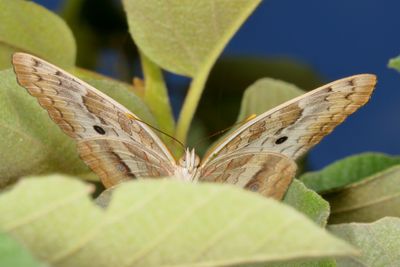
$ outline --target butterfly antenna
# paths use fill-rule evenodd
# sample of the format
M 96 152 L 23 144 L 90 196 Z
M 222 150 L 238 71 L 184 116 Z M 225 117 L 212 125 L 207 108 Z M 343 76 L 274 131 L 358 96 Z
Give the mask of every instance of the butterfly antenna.
M 184 151 L 185 149 L 185 145 L 180 141 L 171 135 L 159 129 L 144 121 L 138 118 L 131 115 L 132 114 L 127 113 L 126 115 L 131 119 L 142 123 L 146 125 L 156 131 L 170 138 L 180 145 L 181 146 Z
M 201 139 L 197 142 L 195 143 L 194 147 L 195 147 L 204 142 L 215 136 L 220 135 L 228 131 L 237 126 L 240 126 L 256 117 L 258 115 L 254 114 L 251 114 L 243 120 L 236 123 L 228 127 L 218 131 L 208 136 Z

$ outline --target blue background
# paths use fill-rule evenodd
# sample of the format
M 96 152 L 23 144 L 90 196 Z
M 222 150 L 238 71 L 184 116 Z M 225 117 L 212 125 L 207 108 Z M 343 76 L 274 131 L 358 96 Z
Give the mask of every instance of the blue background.
M 311 151 L 310 156 L 310 166 L 314 169 L 318 169 L 332 162 L 345 156 L 367 151 L 375 151 L 393 154 L 400 154 L 400 143 L 398 137 L 400 133 L 400 74 L 386 66 L 389 59 L 400 54 L 400 22 L 398 15 L 400 8 L 400 1 L 396 0 L 378 1 L 380 0 L 326 1 L 311 0 L 305 1 L 271 0 L 263 2 L 235 36 L 224 51 L 224 55 L 245 55 L 275 57 L 287 57 L 295 59 L 307 64 L 328 81 L 360 73 L 375 73 L 378 77 L 378 86 L 370 103 L 348 119 Z M 58 9 L 62 1 L 48 0 L 36 0 L 35 2 L 54 10 Z

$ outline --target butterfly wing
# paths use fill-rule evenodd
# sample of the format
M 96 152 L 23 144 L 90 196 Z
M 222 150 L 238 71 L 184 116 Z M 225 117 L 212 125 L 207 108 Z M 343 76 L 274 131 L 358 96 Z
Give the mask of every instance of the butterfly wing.
M 246 153 L 246 151 L 273 152 L 282 154 L 292 159 L 296 159 L 307 151 L 321 140 L 324 136 L 328 134 L 339 124 L 369 100 L 376 83 L 376 76 L 369 74 L 361 74 L 335 81 L 307 93 L 301 96 L 280 105 L 275 108 L 260 115 L 246 123 L 224 139 L 213 149 L 208 152 L 203 160 L 201 167 L 211 163 L 214 159 L 234 153 Z
M 200 180 L 204 181 L 233 184 L 262 194 L 267 197 L 272 197 L 279 200 L 283 197 L 295 174 L 297 166 L 295 162 L 282 154 L 267 152 L 253 152 L 249 151 L 244 153 L 233 153 L 227 156 L 220 157 L 216 160 L 200 169 Z
M 80 155 L 93 171 L 97 173 L 107 187 L 111 186 L 130 177 L 155 177 L 173 175 L 175 167 L 175 159 L 158 137 L 150 128 L 127 109 L 93 87 L 49 63 L 31 55 L 23 53 L 15 53 L 12 60 L 19 84 L 27 89 L 32 96 L 36 97 L 41 106 L 46 109 L 52 120 L 56 122 L 65 133 L 77 140 Z
M 281 199 L 289 186 L 295 174 L 296 166 L 294 160 L 303 154 L 328 134 L 349 115 L 354 112 L 368 101 L 376 83 L 376 76 L 368 74 L 363 74 L 342 79 L 323 86 L 281 105 L 254 118 L 223 139 L 216 147 L 207 153 L 200 166 L 200 175 L 199 180 L 223 182 L 230 183 L 259 192 L 265 196 Z

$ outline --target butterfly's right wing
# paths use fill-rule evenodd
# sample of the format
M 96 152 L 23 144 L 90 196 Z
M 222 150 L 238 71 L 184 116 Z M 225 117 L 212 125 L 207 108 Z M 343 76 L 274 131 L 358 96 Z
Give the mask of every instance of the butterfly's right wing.
M 349 115 L 354 112 L 368 101 L 376 83 L 376 75 L 361 74 L 339 80 L 323 86 L 294 99 L 284 103 L 271 110 L 266 112 L 247 122 L 222 140 L 216 147 L 209 150 L 199 167 L 203 172 L 199 180 L 214 180 L 236 184 L 247 187 L 253 183 L 265 185 L 260 190 L 266 192 L 267 196 L 275 195 L 274 190 L 277 190 L 277 198 L 281 197 L 289 184 L 285 182 L 285 186 L 275 189 L 269 187 L 272 179 L 272 185 L 284 181 L 291 181 L 295 171 L 284 171 L 295 169 L 292 161 L 299 157 L 320 141 L 324 136 L 328 134 Z M 281 162 L 281 166 L 274 166 L 275 161 Z M 278 172 L 282 172 L 281 177 Z
M 200 173 L 199 181 L 203 181 L 225 183 L 231 184 L 257 192 L 267 197 L 272 197 L 279 200 L 284 196 L 295 175 L 297 166 L 294 161 L 282 154 L 270 152 L 259 152 L 252 151 L 243 153 L 234 153 L 224 157 L 220 157 L 210 163 L 199 169 Z
M 206 154 L 202 162 L 202 166 L 206 165 L 219 157 L 239 152 L 245 152 L 251 150 L 262 152 L 268 151 L 283 154 L 292 159 L 296 159 L 302 155 L 315 145 L 326 135 L 333 131 L 333 129 L 368 101 L 374 89 L 376 82 L 376 76 L 369 74 L 360 74 L 335 81 L 311 91 L 303 95 L 286 102 L 262 114 L 247 122 L 232 133 L 224 138 L 216 147 L 210 149 Z
M 80 156 L 91 169 L 99 175 L 104 185 L 109 187 L 129 178 L 138 177 L 156 177 L 173 175 L 176 163 L 172 155 L 154 132 L 127 109 L 112 99 L 86 83 L 51 64 L 41 59 L 25 53 L 14 53 L 12 61 L 19 84 L 27 89 L 32 96 L 36 97 L 41 106 L 47 110 L 52 120 L 68 135 L 77 140 Z

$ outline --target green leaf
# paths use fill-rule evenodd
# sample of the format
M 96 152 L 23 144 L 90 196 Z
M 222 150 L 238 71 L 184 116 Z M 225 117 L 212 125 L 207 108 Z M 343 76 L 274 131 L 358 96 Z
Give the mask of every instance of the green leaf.
M 356 223 L 332 225 L 328 229 L 337 236 L 346 240 L 361 250 L 361 256 L 338 260 L 338 266 L 343 267 L 357 266 L 374 267 L 400 266 L 400 219 L 387 217 L 373 223 Z
M 268 264 L 268 267 L 336 267 L 336 261 L 333 259 L 325 259 L 321 260 L 311 260 L 313 261 L 308 260 L 302 261 L 304 260 L 295 260 L 287 263 L 281 264 L 280 263 L 274 264 Z M 261 267 L 265 267 L 265 264 L 264 266 Z
M 79 243 L 91 238 L 94 234 L 98 232 L 99 225 L 102 224 L 102 212 L 100 208 L 93 205 L 88 194 L 94 188 L 74 179 L 68 179 L 62 176 L 57 175 L 53 175 L 45 178 L 40 178 L 24 179 L 11 190 L 0 195 L 0 209 L 3 213 L 0 219 L 0 228 L 19 240 L 22 243 L 38 258 L 46 262 L 52 263 L 64 259 L 69 255 L 75 252 Z M 82 266 L 78 264 L 74 266 Z
M 66 67 L 74 65 L 76 54 L 76 47 L 74 37 L 65 22 L 56 15 L 44 8 L 30 1 L 15 0 L 11 1 L 7 0 L 0 0 L 0 69 L 5 69 L 11 67 L 11 53 L 18 51 L 22 51 L 34 54 L 62 67 Z
M 48 266 L 35 260 L 32 256 L 28 251 L 13 239 L 4 233 L 0 233 L 0 266 L 25 267 L 43 267 Z
M 398 56 L 389 60 L 388 67 L 389 67 L 396 70 L 400 72 L 400 56 Z
M 282 81 L 274 79 L 268 78 L 264 78 L 257 81 L 247 88 L 243 96 L 240 110 L 238 118 L 238 121 L 242 121 L 248 116 L 252 114 L 258 115 L 267 111 L 278 105 L 305 93 L 295 85 Z
M 330 210 L 329 203 L 316 193 L 306 187 L 303 183 L 296 179 L 295 179 L 290 186 L 283 200 L 284 203 L 291 206 L 300 212 L 304 214 L 320 226 L 325 227 L 328 219 Z
M 222 1 L 206 0 L 201 1 L 183 0 L 178 0 L 166 2 L 154 0 L 124 0 L 123 4 L 128 18 L 129 30 L 135 42 L 144 54 L 161 67 L 178 74 L 194 77 L 206 67 L 213 64 L 227 43 L 245 20 L 261 1 L 257 0 Z
M 89 170 L 83 162 L 79 158 L 75 147 L 75 142 L 61 131 L 57 125 L 50 119 L 46 111 L 37 103 L 36 99 L 28 94 L 26 90 L 18 85 L 16 81 L 15 74 L 10 70 L 0 71 L 0 137 L 0 152 L 0 187 L 5 185 L 24 175 L 57 172 L 72 174 L 76 174 L 87 173 Z M 86 72 L 84 80 L 113 97 L 143 119 L 148 122 L 154 125 L 155 122 L 147 108 L 138 97 L 128 91 L 130 87 L 122 83 L 96 76 L 96 78 L 87 78 L 94 76 Z
M 212 184 L 195 184 L 169 179 L 154 180 L 148 179 L 124 183 L 117 187 L 113 193 L 112 200 L 107 209 L 102 209 L 93 203 L 88 196 L 88 186 L 79 181 L 60 176 L 25 179 L 9 191 L 0 195 L 0 228 L 6 231 L 19 240 L 38 257 L 56 266 L 212 266 L 224 266 L 229 265 L 294 260 L 298 258 L 303 260 L 354 254 L 353 248 L 315 225 L 299 213 L 283 204 L 233 186 Z
M 400 165 L 397 165 L 376 174 L 356 183 L 350 185 L 336 192 L 324 195 L 324 199 L 328 200 L 331 205 L 331 215 L 329 219 L 329 223 L 360 222 L 370 222 L 386 216 L 400 216 Z
M 301 176 L 300 179 L 306 186 L 315 191 L 320 192 L 339 188 L 361 180 L 375 173 L 379 172 L 392 166 L 400 163 L 400 157 L 393 157 L 379 153 L 364 153 L 358 155 L 347 157 L 332 164 L 319 171 L 306 173 Z

